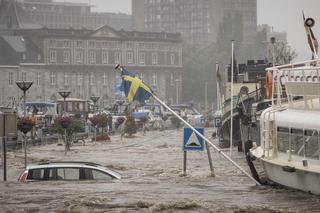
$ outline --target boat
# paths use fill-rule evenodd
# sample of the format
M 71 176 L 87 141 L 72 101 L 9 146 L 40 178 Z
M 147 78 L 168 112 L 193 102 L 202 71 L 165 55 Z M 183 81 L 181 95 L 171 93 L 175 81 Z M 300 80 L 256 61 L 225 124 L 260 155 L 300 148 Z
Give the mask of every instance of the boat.
M 246 64 L 239 64 L 238 67 L 239 72 L 237 74 L 234 78 L 236 83 L 233 83 L 233 109 L 232 113 L 233 125 L 233 145 L 238 147 L 238 151 L 242 151 L 244 146 L 244 142 L 250 138 L 249 134 L 254 133 L 252 126 L 251 117 L 254 113 L 253 109 L 258 109 L 260 110 L 266 108 L 266 105 L 260 103 L 266 102 L 270 101 L 265 94 L 265 69 L 271 65 L 263 60 L 248 60 Z M 219 137 L 219 147 L 226 148 L 230 146 L 231 109 L 231 95 L 230 82 L 226 83 L 225 93 L 227 98 L 223 103 L 221 108 L 222 118 L 221 127 L 216 130 Z M 255 104 L 259 104 L 259 106 L 254 108 Z M 229 68 L 229 73 L 231 72 Z
M 272 76 L 272 90 L 271 103 L 273 104 L 262 112 L 260 118 L 260 145 L 255 142 L 249 152 L 251 159 L 255 159 L 254 164 L 260 162 L 267 182 L 273 182 L 288 187 L 320 195 L 320 122 L 320 59 L 312 60 L 285 65 L 272 67 L 266 69 Z

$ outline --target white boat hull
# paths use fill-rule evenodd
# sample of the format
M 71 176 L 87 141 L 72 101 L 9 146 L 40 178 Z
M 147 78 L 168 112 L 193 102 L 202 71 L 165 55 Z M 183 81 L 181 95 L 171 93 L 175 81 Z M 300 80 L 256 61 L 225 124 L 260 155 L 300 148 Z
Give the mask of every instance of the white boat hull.
M 276 164 L 271 161 L 263 160 L 265 159 L 260 159 L 262 163 L 267 178 L 272 181 L 281 185 L 296 189 L 302 190 L 308 192 L 315 194 L 320 194 L 320 174 L 315 172 L 303 170 L 291 167 L 285 167 L 281 165 Z

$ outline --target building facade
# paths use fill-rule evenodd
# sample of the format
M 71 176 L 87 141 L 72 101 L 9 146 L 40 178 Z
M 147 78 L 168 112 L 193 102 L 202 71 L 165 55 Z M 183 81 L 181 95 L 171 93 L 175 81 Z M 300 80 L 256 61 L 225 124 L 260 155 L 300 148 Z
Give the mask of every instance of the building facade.
M 243 32 L 244 43 L 253 42 L 252 37 L 255 36 L 257 21 L 257 5 L 256 0 L 245 0 L 241 1 L 237 0 L 132 0 L 133 26 L 140 30 L 155 31 L 180 32 L 186 41 L 197 44 L 201 44 L 215 42 L 218 34 L 219 27 L 225 17 L 234 16 L 239 13 L 244 27 Z M 145 25 L 141 24 L 142 21 Z
M 84 3 L 79 3 L 61 2 L 55 2 L 51 0 L 20 0 L 18 4 L 31 18 L 35 24 L 38 24 L 42 26 L 46 26 L 47 28 L 64 29 L 71 28 L 80 29 L 84 28 L 91 29 L 96 29 L 104 25 L 108 25 L 116 29 L 122 29 L 131 30 L 132 26 L 131 15 L 120 13 L 93 12 L 91 11 L 92 5 Z
M 121 83 L 120 73 L 114 70 L 114 65 L 119 63 L 136 73 L 145 82 L 149 85 L 160 98 L 169 102 L 174 103 L 180 95 L 175 92 L 180 91 L 181 85 L 176 83 L 176 79 L 181 79 L 182 65 L 182 41 L 179 34 L 174 33 L 149 33 L 133 31 L 115 30 L 108 26 L 104 26 L 96 30 L 56 29 L 25 29 L 15 30 L 13 37 L 21 37 L 31 40 L 40 47 L 42 59 L 39 61 L 27 62 L 21 61 L 15 64 L 3 64 L 0 68 L 0 73 L 3 77 L 0 81 L 0 105 L 4 105 L 11 101 L 19 101 L 21 94 L 14 82 L 20 80 L 30 80 L 34 82 L 27 95 L 27 100 L 56 101 L 59 97 L 58 92 L 64 90 L 72 91 L 70 97 L 85 99 L 89 100 L 91 96 L 99 96 L 101 105 L 106 105 L 115 101 L 115 100 L 123 97 L 119 96 L 119 87 Z M 8 52 L 15 51 L 14 49 L 9 49 Z

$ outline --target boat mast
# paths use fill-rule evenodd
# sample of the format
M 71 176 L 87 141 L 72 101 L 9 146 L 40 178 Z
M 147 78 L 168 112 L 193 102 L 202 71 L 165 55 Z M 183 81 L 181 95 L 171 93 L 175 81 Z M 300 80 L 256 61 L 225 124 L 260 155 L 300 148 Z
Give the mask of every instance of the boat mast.
M 231 61 L 231 97 L 230 95 L 231 104 L 230 125 L 230 157 L 232 156 L 233 140 L 233 80 L 234 64 L 234 40 L 232 40 L 231 43 L 232 48 Z

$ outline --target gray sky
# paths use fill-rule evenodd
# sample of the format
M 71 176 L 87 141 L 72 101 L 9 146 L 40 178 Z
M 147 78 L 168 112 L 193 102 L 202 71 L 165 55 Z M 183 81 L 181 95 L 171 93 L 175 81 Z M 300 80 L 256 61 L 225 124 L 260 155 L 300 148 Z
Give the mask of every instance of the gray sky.
M 302 20 L 302 10 L 304 10 L 306 17 L 312 17 L 316 20 L 316 25 L 313 29 L 315 36 L 320 39 L 320 15 L 319 11 L 320 5 L 320 0 L 258 0 L 258 24 L 267 24 L 274 27 L 274 31 L 282 31 L 287 32 L 289 45 L 297 51 L 299 55 L 297 59 L 302 60 L 309 59 L 311 55 L 310 51 L 307 45 L 305 33 Z M 92 9 L 95 11 L 118 12 L 131 14 L 131 0 L 71 0 L 74 2 L 90 3 L 93 5 L 97 5 Z

